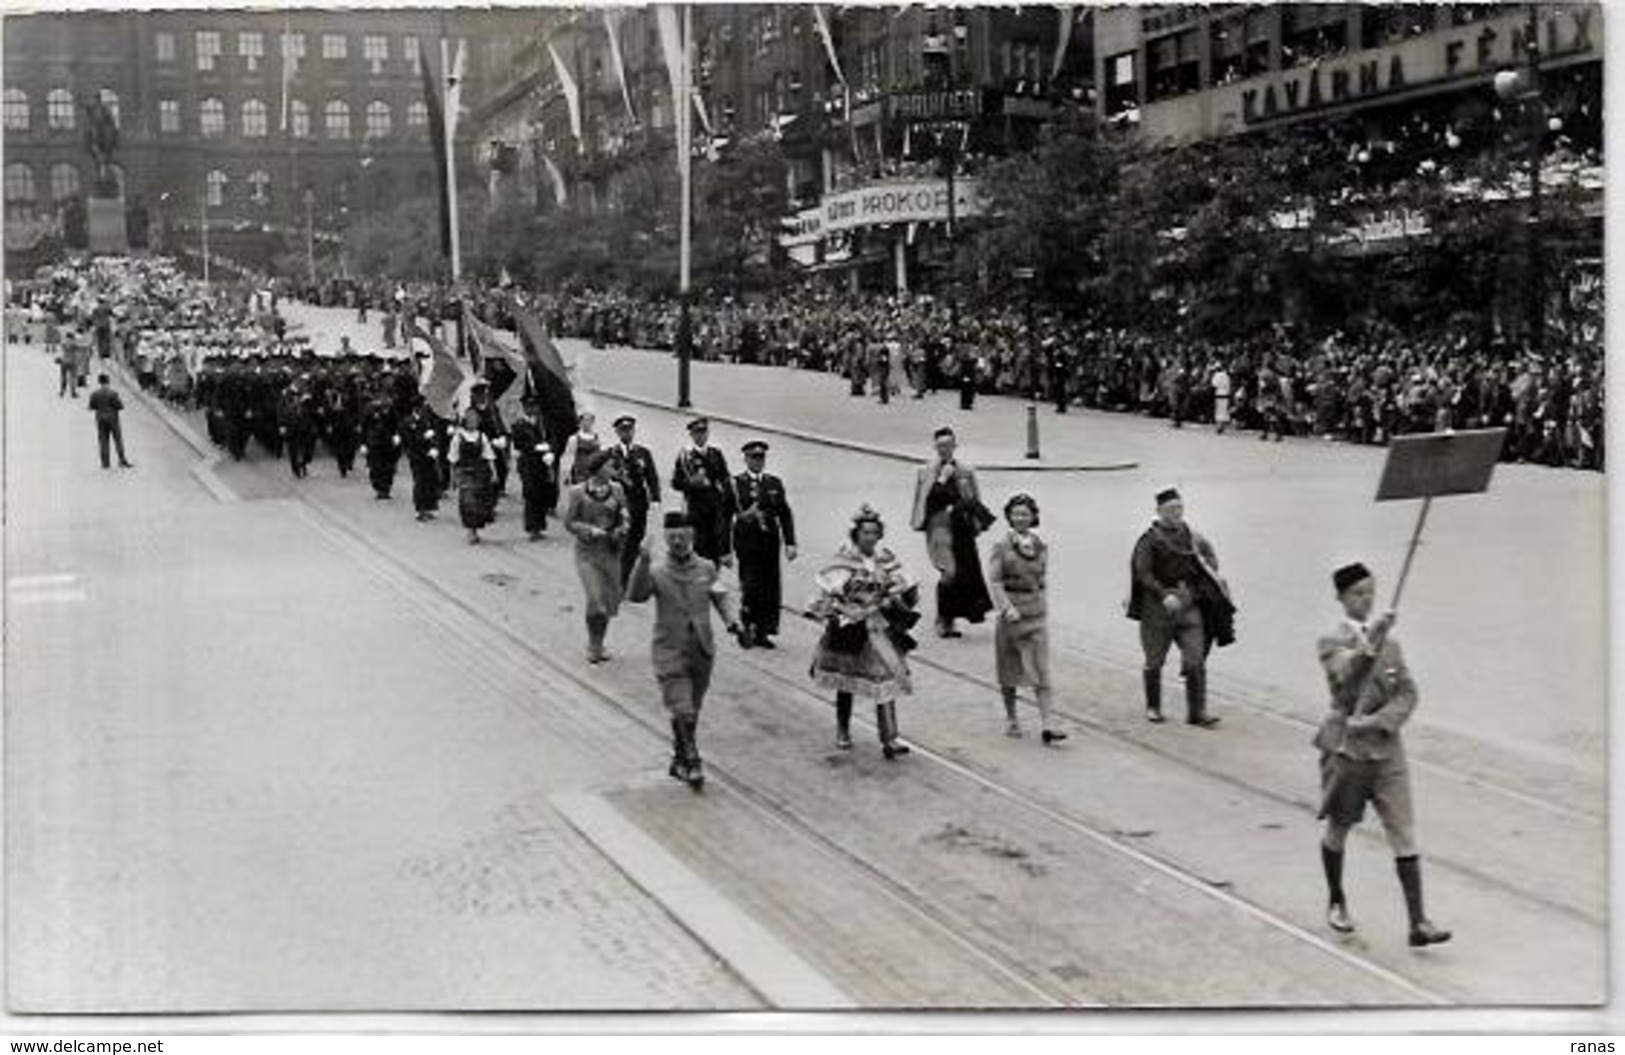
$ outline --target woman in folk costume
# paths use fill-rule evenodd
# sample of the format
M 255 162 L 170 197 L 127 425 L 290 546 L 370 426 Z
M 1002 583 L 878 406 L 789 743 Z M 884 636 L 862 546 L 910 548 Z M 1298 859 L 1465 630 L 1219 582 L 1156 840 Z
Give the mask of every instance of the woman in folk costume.
M 479 412 L 471 408 L 463 414 L 460 425 L 451 442 L 448 459 L 452 466 L 459 491 L 459 514 L 471 545 L 479 542 L 479 529 L 493 523 L 495 500 L 495 451 L 489 438 L 482 432 Z
M 585 482 L 591 474 L 589 463 L 602 448 L 601 440 L 595 430 L 595 416 L 589 412 L 582 412 L 578 418 L 578 431 L 567 439 L 560 463 L 561 470 L 568 474 L 566 482 L 572 486 Z
M 878 513 L 866 504 L 854 515 L 848 543 L 841 546 L 832 561 L 816 576 L 817 594 L 809 613 L 825 621 L 826 628 L 816 647 L 810 673 L 819 686 L 836 691 L 837 748 L 851 750 L 850 721 L 855 695 L 875 702 L 879 735 L 885 757 L 890 760 L 909 753 L 909 747 L 900 741 L 895 706 L 896 696 L 913 692 L 905 655 L 916 646 L 907 632 L 917 620 L 918 587 L 891 551 L 879 545 L 886 529 Z
M 1011 529 L 1008 535 L 994 543 L 987 562 L 987 581 L 999 618 L 995 631 L 996 667 L 1007 719 L 1007 735 L 1017 739 L 1023 734 L 1017 714 L 1017 688 L 1024 684 L 1034 688 L 1040 712 L 1042 742 L 1047 745 L 1067 739 L 1066 733 L 1052 729 L 1052 695 L 1047 628 L 1047 544 L 1032 530 L 1039 525 L 1039 510 L 1035 499 L 1025 494 L 1016 494 L 1005 503 L 1004 516 Z
M 565 530 L 575 537 L 575 563 L 584 589 L 588 638 L 587 661 L 593 665 L 609 658 L 603 647 L 609 621 L 617 614 L 622 599 L 621 552 L 629 526 L 629 512 L 622 486 L 612 479 L 614 470 L 613 457 L 609 451 L 598 451 L 587 463 L 588 476 L 584 483 L 570 487 L 562 520 Z
M 975 538 L 990 526 L 994 518 L 981 501 L 974 470 L 956 460 L 957 441 L 952 428 L 939 428 L 934 435 L 936 458 L 918 470 L 912 520 L 913 529 L 925 532 L 929 559 L 941 574 L 937 590 L 937 633 L 945 639 L 963 636 L 953 625 L 961 617 L 974 624 L 981 624 L 993 607 L 983 576 Z

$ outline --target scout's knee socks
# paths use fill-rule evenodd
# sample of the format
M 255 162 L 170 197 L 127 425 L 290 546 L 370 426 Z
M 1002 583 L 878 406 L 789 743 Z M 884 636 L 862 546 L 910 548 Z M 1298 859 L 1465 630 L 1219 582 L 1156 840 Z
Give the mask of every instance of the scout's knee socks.
M 1206 677 L 1205 668 L 1193 668 L 1184 672 L 1187 707 L 1187 724 L 1208 728 L 1218 725 L 1218 718 L 1207 715 L 1206 706 Z
M 850 725 L 853 707 L 853 696 L 847 692 L 837 692 L 835 700 L 837 731 L 837 747 L 848 750 L 851 746 Z
M 1410 923 L 1409 946 L 1420 947 L 1450 941 L 1451 933 L 1435 927 L 1427 918 L 1424 910 L 1421 874 L 1419 857 L 1411 855 L 1396 858 L 1396 869 L 1405 897 Z
M 1146 711 L 1148 717 L 1155 721 L 1162 721 L 1162 675 L 1160 669 L 1155 670 L 1147 669 L 1142 672 Z
M 1328 890 L 1328 904 L 1335 906 L 1346 906 L 1346 900 L 1342 882 L 1344 855 L 1343 851 L 1330 849 L 1322 842 L 1320 847 L 1322 863 Z
M 588 646 L 588 661 L 593 663 L 600 662 L 607 658 L 604 648 L 604 641 L 609 623 L 608 617 L 603 615 L 587 615 L 586 620 L 589 641 Z

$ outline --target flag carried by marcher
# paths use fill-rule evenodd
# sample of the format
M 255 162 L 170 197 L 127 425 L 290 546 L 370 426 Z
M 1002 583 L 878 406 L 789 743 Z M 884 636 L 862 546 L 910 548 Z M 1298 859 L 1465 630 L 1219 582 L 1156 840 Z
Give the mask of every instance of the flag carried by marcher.
M 458 394 L 471 379 L 470 375 L 446 347 L 419 326 L 414 324 L 411 333 L 412 337 L 423 342 L 430 350 L 425 367 L 420 371 L 419 391 L 432 411 L 442 418 L 451 419 L 455 417 Z
M 540 402 L 540 415 L 548 441 L 555 450 L 562 450 L 567 439 L 576 432 L 578 426 L 576 401 L 571 373 L 541 322 L 529 308 L 515 304 L 513 311 L 523 351 L 530 366 L 533 389 Z
M 520 414 L 522 400 L 530 383 L 529 377 L 531 364 L 516 335 L 496 329 L 470 314 L 468 318 L 469 333 L 479 350 L 492 391 L 504 421 L 514 421 Z

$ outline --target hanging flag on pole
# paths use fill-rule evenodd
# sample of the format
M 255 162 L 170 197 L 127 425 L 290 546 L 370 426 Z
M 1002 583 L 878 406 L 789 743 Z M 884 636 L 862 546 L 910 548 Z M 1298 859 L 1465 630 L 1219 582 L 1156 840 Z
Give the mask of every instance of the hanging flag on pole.
M 698 89 L 691 89 L 695 111 L 698 115 L 708 137 L 715 136 L 714 128 L 708 114 L 701 94 Z
M 427 51 L 422 48 L 420 40 L 420 70 L 423 82 L 424 99 L 428 114 L 428 128 L 434 157 L 439 203 L 439 224 L 441 255 L 449 259 L 451 255 L 451 239 L 450 202 L 447 163 L 446 128 L 441 93 L 437 87 L 437 80 Z
M 289 42 L 291 38 L 291 20 L 289 15 L 285 13 L 281 66 L 281 98 L 280 131 L 285 135 L 289 129 L 290 89 L 295 59 L 292 55 Z
M 419 391 L 432 411 L 441 417 L 449 419 L 454 417 L 457 395 L 473 377 L 441 342 L 435 339 L 419 325 L 414 324 L 411 331 L 412 338 L 424 342 L 431 351 L 424 357 L 427 361 L 420 374 Z
M 547 46 L 566 101 L 572 133 L 577 141 L 579 150 L 584 150 L 581 109 L 581 103 L 578 84 L 559 52 L 554 42 L 550 39 Z
M 815 4 L 811 7 L 817 30 L 826 50 L 826 54 L 838 83 L 844 87 L 846 83 L 833 40 L 827 14 L 822 5 Z
M 1059 14 L 1059 35 L 1052 67 L 1051 80 L 1058 78 L 1070 45 L 1074 30 L 1077 11 L 1075 7 L 1063 5 L 1058 8 Z
M 621 12 L 605 8 L 603 15 L 609 42 L 611 62 L 618 81 L 623 99 L 629 118 L 635 122 L 637 118 L 630 95 L 623 56 L 618 33 L 618 29 L 621 17 Z
M 682 58 L 681 32 L 675 4 L 658 4 L 655 8 L 657 28 L 669 76 L 674 120 L 680 132 L 683 123 L 684 97 L 681 72 Z M 679 157 L 679 168 L 683 163 Z
M 444 138 L 448 226 L 452 279 L 454 283 L 461 281 L 461 267 L 457 183 L 454 148 L 461 105 L 461 92 L 464 75 L 465 50 L 461 38 L 456 43 L 455 57 L 448 57 L 449 42 L 442 38 L 441 47 L 443 64 L 448 71 L 444 109 L 445 133 Z

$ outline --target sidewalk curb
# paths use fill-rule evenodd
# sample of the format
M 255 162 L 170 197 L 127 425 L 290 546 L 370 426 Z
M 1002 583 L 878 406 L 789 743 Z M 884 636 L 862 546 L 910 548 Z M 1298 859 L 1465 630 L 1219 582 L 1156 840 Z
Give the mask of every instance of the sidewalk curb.
M 232 503 L 240 501 L 240 497 L 217 475 L 216 467 L 222 460 L 220 453 L 171 409 L 142 389 L 133 379 L 124 364 L 109 360 L 110 369 L 117 374 L 127 390 L 168 429 L 198 455 L 201 460 L 189 469 L 190 474 L 220 503 Z
M 745 913 L 619 811 L 601 795 L 579 792 L 556 794 L 551 801 L 555 809 L 581 835 L 668 912 L 773 1007 L 782 1010 L 827 1010 L 857 1007 L 856 1002 L 765 927 Z
M 690 413 L 755 431 L 782 436 L 811 443 L 920 466 L 928 460 L 922 456 L 875 445 L 790 428 L 697 408 L 685 411 L 659 401 L 593 385 L 588 391 L 605 398 L 677 414 Z M 976 470 L 991 472 L 1111 472 L 1137 469 L 1139 464 L 1136 460 L 1087 464 L 984 463 L 973 465 Z

